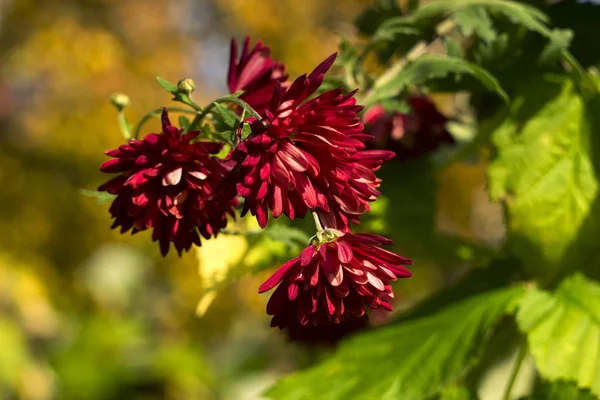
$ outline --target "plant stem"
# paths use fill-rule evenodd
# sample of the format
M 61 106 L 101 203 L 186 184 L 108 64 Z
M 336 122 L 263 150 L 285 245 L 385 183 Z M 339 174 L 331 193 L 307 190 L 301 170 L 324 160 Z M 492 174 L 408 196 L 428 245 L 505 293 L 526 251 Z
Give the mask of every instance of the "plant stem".
M 320 219 L 316 211 L 312 211 L 311 214 L 312 212 L 313 219 L 318 232 L 323 230 L 323 227 L 320 221 Z
M 131 138 L 131 133 L 123 110 L 119 110 L 117 116 L 119 128 L 122 134 L 126 141 L 129 141 Z
M 140 135 L 141 129 L 145 123 L 156 115 L 160 114 L 163 110 L 162 107 L 153 110 L 144 115 L 138 124 L 135 130 L 133 137 L 134 139 L 138 139 L 139 135 Z M 178 112 L 197 115 L 199 113 L 196 111 L 190 110 L 186 108 L 180 107 L 167 107 L 168 111 Z
M 527 343 L 525 337 L 521 344 L 518 352 L 517 359 L 507 385 L 503 398 L 503 400 L 509 400 L 513 387 L 521 367 L 526 356 L 528 351 Z

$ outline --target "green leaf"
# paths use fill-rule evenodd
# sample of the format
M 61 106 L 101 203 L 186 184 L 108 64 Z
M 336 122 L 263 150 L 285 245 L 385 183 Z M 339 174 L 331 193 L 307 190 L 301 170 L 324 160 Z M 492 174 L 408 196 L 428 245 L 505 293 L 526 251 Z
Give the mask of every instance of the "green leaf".
M 235 131 L 237 128 L 239 122 L 238 117 L 234 112 L 218 103 L 215 103 L 214 107 L 217 113 L 224 125 L 228 127 L 231 130 Z
M 97 203 L 99 204 L 103 204 L 111 201 L 117 196 L 106 192 L 100 192 L 95 190 L 81 189 L 80 192 L 82 195 L 95 198 Z
M 533 289 L 528 292 L 521 302 L 517 315 L 517 321 L 521 330 L 527 334 L 529 347 L 541 376 L 550 381 L 563 379 L 575 381 L 580 388 L 589 388 L 595 395 L 600 395 L 600 284 L 578 274 L 562 282 L 554 293 Z
M 570 80 L 554 76 L 545 76 L 530 86 L 522 89 L 521 95 L 517 97 L 500 124 L 492 133 L 492 141 L 499 153 L 488 170 L 490 193 L 494 200 L 504 199 L 506 204 L 508 222 L 507 249 L 523 260 L 525 268 L 531 273 L 548 278 L 565 266 L 582 265 L 574 261 L 585 246 L 593 246 L 597 241 L 588 235 L 579 237 L 579 233 L 585 220 L 592 215 L 591 206 L 597 194 L 598 186 L 591 157 L 590 143 L 592 134 L 583 101 Z M 599 114 L 600 110 L 595 108 L 594 114 Z
M 236 131 L 231 130 L 227 130 L 225 131 L 219 132 L 222 137 L 228 142 L 231 143 L 235 143 L 237 139 Z
M 464 58 L 464 52 L 462 48 L 460 43 L 455 40 L 451 39 L 453 38 L 446 37 L 445 39 L 444 37 L 444 42 L 446 49 L 446 53 L 449 57 L 458 58 Z
M 180 128 L 187 132 L 189 131 L 190 123 L 189 119 L 185 116 L 180 114 L 179 119 Z
M 567 50 L 569 39 L 564 31 L 557 31 L 550 29 L 547 25 L 549 19 L 544 13 L 532 6 L 513 1 L 503 0 L 442 0 L 427 4 L 409 15 L 390 18 L 380 25 L 378 31 L 384 32 L 395 27 L 418 27 L 422 29 L 433 29 L 442 19 L 451 18 L 463 31 L 476 33 L 478 37 L 491 42 L 496 35 L 490 19 L 493 16 L 501 16 L 515 24 L 526 28 L 541 35 L 550 42 L 540 61 L 545 61 L 550 57 L 559 53 L 571 66 L 575 77 L 579 79 L 584 75 L 584 71 L 576 60 Z
M 500 317 L 512 309 L 523 293 L 523 288 L 507 288 L 467 299 L 434 315 L 405 323 L 389 326 L 355 336 L 342 343 L 335 354 L 316 366 L 284 378 L 266 393 L 270 398 L 291 400 L 298 399 L 393 399 L 412 400 L 429 398 L 467 373 L 476 361 L 482 346 Z
M 243 140 L 247 138 L 252 132 L 250 124 L 246 123 L 243 123 L 242 128 L 241 136 L 241 140 Z
M 549 31 L 546 25 L 549 19 L 544 13 L 534 7 L 513 1 L 505 0 L 441 0 L 425 5 L 409 15 L 392 18 L 383 23 L 380 29 L 395 25 L 423 25 L 438 21 L 444 18 L 455 17 L 457 13 L 461 13 L 466 11 L 468 18 L 461 16 L 457 22 L 465 21 L 472 29 L 474 25 L 479 25 L 473 19 L 477 13 L 482 13 L 478 9 L 483 10 L 489 13 L 494 13 L 502 15 L 516 24 L 522 25 L 531 30 L 536 31 L 548 37 Z
M 267 228 L 260 232 L 264 234 L 271 240 L 279 241 L 285 244 L 293 250 L 300 251 L 309 244 L 310 238 L 304 231 L 291 226 L 280 224 L 272 224 Z
M 375 104 L 386 98 L 393 97 L 399 94 L 410 86 L 419 86 L 425 84 L 427 81 L 438 78 L 444 78 L 451 74 L 466 74 L 471 75 L 475 78 L 489 90 L 494 92 L 507 101 L 508 97 L 495 77 L 482 68 L 465 60 L 454 57 L 448 57 L 429 54 L 425 54 L 414 61 L 410 63 L 396 74 L 384 80 L 378 80 L 374 88 L 374 93 L 369 100 L 369 104 Z
M 497 35 L 490 17 L 485 6 L 479 5 L 471 5 L 457 11 L 453 17 L 460 27 L 463 34 L 466 36 L 476 35 L 485 41 L 490 42 L 496 39 Z
M 177 86 L 170 82 L 158 76 L 157 75 L 156 79 L 162 88 L 163 88 L 170 93 L 175 95 L 179 92 Z
M 387 40 L 391 41 L 397 37 L 403 35 L 411 36 L 420 34 L 420 31 L 418 29 L 408 26 L 399 25 L 397 26 L 391 26 L 386 29 L 378 30 L 374 36 L 373 35 L 372 41 Z
M 550 383 L 546 382 L 535 389 L 531 395 L 521 399 L 522 400 L 596 400 L 599 399 L 588 390 L 579 389 L 573 382 L 563 381 L 558 381 Z
M 470 390 L 466 387 L 459 384 L 453 384 L 444 388 L 441 392 L 437 400 L 474 400 L 478 397 Z
M 550 36 L 550 40 L 542 52 L 540 56 L 539 62 L 542 63 L 550 62 L 554 60 L 559 57 L 562 52 L 568 49 L 570 45 L 573 38 L 573 31 L 566 29 L 556 29 L 551 31 Z

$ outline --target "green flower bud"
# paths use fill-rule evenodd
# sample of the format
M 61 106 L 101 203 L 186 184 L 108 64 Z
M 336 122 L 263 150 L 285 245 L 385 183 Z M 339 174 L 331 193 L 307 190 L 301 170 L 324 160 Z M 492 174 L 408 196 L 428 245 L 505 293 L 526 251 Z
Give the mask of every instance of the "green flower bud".
M 130 103 L 130 100 L 128 96 L 122 93 L 116 93 L 111 96 L 110 101 L 117 109 L 119 111 L 121 111 L 128 107 Z
M 180 93 L 188 95 L 192 93 L 195 89 L 196 88 L 195 84 L 193 80 L 189 78 L 187 78 L 179 81 L 177 86 Z

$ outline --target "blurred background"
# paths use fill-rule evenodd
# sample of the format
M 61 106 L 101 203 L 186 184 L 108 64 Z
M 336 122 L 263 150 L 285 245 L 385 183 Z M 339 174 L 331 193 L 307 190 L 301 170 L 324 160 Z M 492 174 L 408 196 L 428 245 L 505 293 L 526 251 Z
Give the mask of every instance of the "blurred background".
M 268 295 L 257 296 L 258 285 L 295 250 L 290 243 L 263 242 L 244 253 L 250 245 L 244 237 L 223 236 L 180 258 L 173 251 L 163 260 L 148 231 L 132 237 L 110 230 L 109 207 L 79 193 L 81 189 L 94 189 L 106 179 L 98 170 L 105 151 L 122 144 L 114 110 L 107 100 L 116 91 L 127 93 L 133 103 L 126 113 L 132 123 L 149 110 L 169 103 L 169 95 L 155 83 L 156 74 L 173 82 L 189 76 L 197 83 L 195 98 L 201 105 L 225 93 L 230 38 L 249 35 L 270 45 L 275 59 L 285 62 L 292 77 L 309 71 L 337 48 L 340 32 L 350 38 L 355 34 L 352 22 L 367 2 L 358 0 L 0 0 L 0 399 L 254 399 L 277 378 L 326 355 L 328 350 L 309 350 L 290 342 L 277 330 L 271 329 L 264 309 Z M 411 168 L 383 170 L 384 196 L 364 223 L 365 228 L 390 235 L 398 243 L 396 249 L 415 261 L 414 278 L 398 284 L 396 308 L 401 311 L 474 266 L 474 257 L 500 245 L 504 231 L 501 208 L 487 201 L 484 166 L 477 162 L 451 164 L 434 170 L 429 162 L 416 161 Z M 243 259 L 267 270 L 252 277 L 237 269 L 234 283 L 214 285 Z M 460 107 L 460 101 L 440 95 L 433 98 L 446 116 L 469 113 Z M 147 132 L 158 130 L 158 120 L 147 126 Z M 375 324 L 384 322 L 383 316 L 372 315 Z

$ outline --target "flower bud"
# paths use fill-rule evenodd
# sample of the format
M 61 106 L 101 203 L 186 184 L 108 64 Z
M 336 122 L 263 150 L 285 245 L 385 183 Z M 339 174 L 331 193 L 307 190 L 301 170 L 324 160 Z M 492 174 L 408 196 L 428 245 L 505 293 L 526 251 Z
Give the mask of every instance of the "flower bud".
M 130 103 L 130 100 L 128 96 L 122 93 L 116 93 L 111 96 L 110 101 L 117 109 L 119 111 L 121 111 L 128 107 Z
M 180 93 L 188 95 L 192 93 L 195 89 L 196 88 L 195 84 L 193 80 L 189 78 L 184 79 L 179 81 L 177 86 Z

